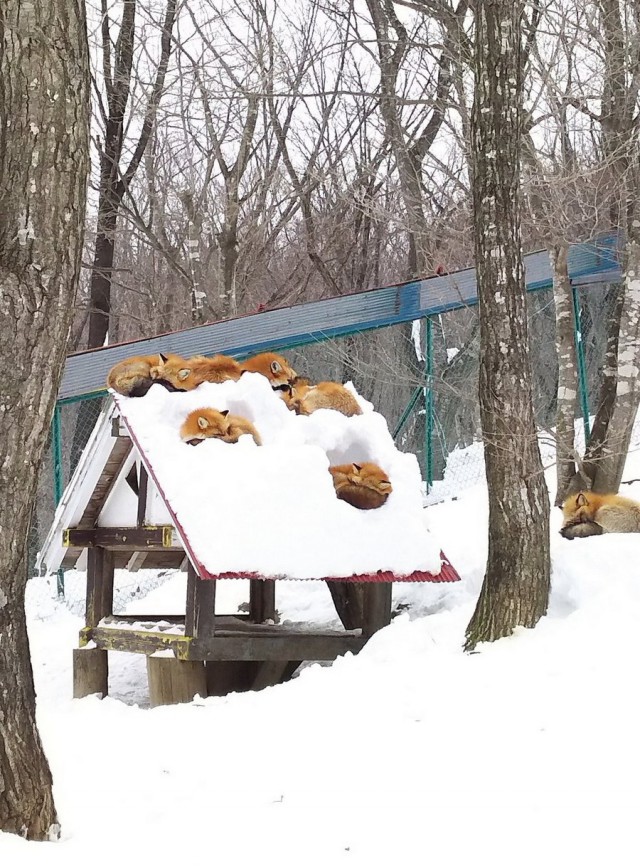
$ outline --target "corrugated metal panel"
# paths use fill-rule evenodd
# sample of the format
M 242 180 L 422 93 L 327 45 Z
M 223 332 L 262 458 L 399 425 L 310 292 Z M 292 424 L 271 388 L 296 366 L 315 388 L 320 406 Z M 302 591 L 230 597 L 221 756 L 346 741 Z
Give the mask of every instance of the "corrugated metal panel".
M 107 371 L 117 362 L 131 355 L 171 351 L 186 357 L 198 354 L 224 353 L 240 358 L 258 352 L 307 344 L 351 333 L 409 321 L 478 303 L 474 268 L 450 274 L 260 313 L 200 326 L 156 337 L 74 354 L 67 359 L 59 395 L 61 401 L 104 390 Z M 603 282 L 615 282 L 621 278 L 615 251 L 615 236 L 610 236 L 595 244 L 574 245 L 570 251 L 569 264 L 570 274 L 575 284 L 593 282 L 598 278 Z M 551 286 L 551 272 L 547 251 L 540 251 L 525 256 L 526 286 L 531 291 Z

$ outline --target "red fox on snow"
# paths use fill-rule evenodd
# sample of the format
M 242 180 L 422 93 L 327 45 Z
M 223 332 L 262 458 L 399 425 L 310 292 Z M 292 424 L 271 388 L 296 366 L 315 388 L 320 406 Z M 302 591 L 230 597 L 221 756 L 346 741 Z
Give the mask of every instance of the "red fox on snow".
M 152 376 L 151 371 L 157 369 L 162 360 L 177 364 L 185 363 L 180 356 L 173 354 L 161 355 L 156 354 L 145 356 L 135 356 L 125 359 L 112 367 L 107 376 L 107 387 L 108 387 L 125 396 L 140 397 L 145 395 L 150 388 L 154 381 L 159 381 L 171 390 L 176 388 L 175 383 L 169 383 L 162 381 L 162 376 Z
M 247 359 L 240 364 L 242 372 L 255 372 L 261 374 L 270 380 L 271 384 L 274 389 L 279 389 L 287 385 L 296 378 L 296 373 L 291 367 L 284 357 L 275 353 L 268 352 L 256 355 Z
M 392 486 L 386 473 L 378 465 L 368 462 L 364 462 L 360 464 L 354 463 L 333 466 L 329 468 L 338 498 L 359 509 L 374 509 L 383 505 L 392 491 Z
M 241 367 L 233 358 L 219 354 L 212 357 L 196 356 L 186 360 L 176 357 L 170 358 L 160 355 L 160 362 L 153 367 L 150 372 L 152 379 L 160 379 L 168 381 L 177 388 L 187 391 L 192 390 L 204 382 L 220 383 L 229 380 L 239 380 L 241 373 Z
M 242 434 L 250 434 L 257 445 L 262 445 L 261 439 L 258 432 L 251 422 L 240 416 L 229 414 L 228 410 L 221 411 L 211 408 L 201 408 L 190 412 L 180 429 L 180 436 L 186 444 L 196 445 L 208 438 L 216 438 L 229 443 L 236 443 Z
M 321 408 L 333 409 L 347 416 L 361 415 L 362 411 L 356 399 L 351 392 L 342 385 L 335 382 L 321 382 L 312 386 L 306 378 L 297 377 L 290 384 L 289 389 L 282 391 L 282 395 L 289 408 L 293 409 L 297 414 L 308 415 Z
M 563 537 L 570 539 L 586 537 L 606 533 L 621 533 L 640 532 L 640 503 L 616 494 L 599 494 L 583 491 L 566 499 L 563 505 L 564 522 L 560 531 Z

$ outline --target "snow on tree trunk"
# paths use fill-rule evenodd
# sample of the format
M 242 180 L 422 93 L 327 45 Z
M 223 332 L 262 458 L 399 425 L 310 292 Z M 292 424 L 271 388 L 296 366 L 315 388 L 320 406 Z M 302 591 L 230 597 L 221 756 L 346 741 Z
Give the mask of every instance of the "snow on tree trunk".
M 550 572 L 549 541 L 549 501 L 543 474 L 532 407 L 531 370 L 528 341 L 524 273 L 521 246 L 519 174 L 522 122 L 521 20 L 524 3 L 511 0 L 489 0 L 477 5 L 474 62 L 475 88 L 472 129 L 472 163 L 475 247 L 481 332 L 480 403 L 489 499 L 489 549 L 486 573 L 477 606 L 467 629 L 466 648 L 511 634 L 517 626 L 533 627 L 547 610 Z
M 0 359 L 3 371 L 3 387 L 0 405 L 0 683 L 0 829 L 42 841 L 58 832 L 50 772 L 36 726 L 34 688 L 24 610 L 27 569 L 26 544 L 36 491 L 37 475 L 49 430 L 69 333 L 80 266 L 88 157 L 89 87 L 87 39 L 83 5 L 77 0 L 2 0 L 0 7 L 0 303 Z
M 556 315 L 556 349 L 558 365 L 557 405 L 556 416 L 556 470 L 557 488 L 555 504 L 560 505 L 563 501 L 575 472 L 574 450 L 575 444 L 575 423 L 578 389 L 577 361 L 574 334 L 575 315 L 567 262 L 568 256 L 568 244 L 560 243 L 552 246 L 549 251 L 553 275 L 553 287 Z

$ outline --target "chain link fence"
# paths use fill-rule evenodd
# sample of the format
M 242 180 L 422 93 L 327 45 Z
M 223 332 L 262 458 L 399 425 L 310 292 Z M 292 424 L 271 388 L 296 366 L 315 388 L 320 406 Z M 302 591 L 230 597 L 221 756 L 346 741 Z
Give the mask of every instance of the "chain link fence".
M 314 381 L 352 381 L 359 393 L 384 415 L 400 449 L 418 454 L 425 481 L 425 504 L 431 504 L 450 497 L 484 479 L 484 461 L 481 441 L 478 396 L 479 343 L 480 333 L 477 306 L 471 306 L 408 325 L 393 325 L 284 351 L 296 370 Z M 30 551 L 32 562 L 51 525 L 56 503 L 73 473 L 106 398 L 102 396 L 59 404 L 40 476 L 38 501 L 31 532 Z M 545 463 L 552 463 L 557 381 L 555 342 L 555 308 L 551 289 L 528 293 L 529 327 L 532 362 L 534 408 L 539 429 L 549 433 L 542 437 Z M 581 405 L 588 413 L 596 407 L 606 342 L 606 323 L 615 299 L 616 286 L 593 284 L 579 289 L 578 298 L 585 385 Z M 122 610 L 131 598 L 140 598 L 170 577 L 174 572 L 141 572 L 116 576 L 116 611 Z M 67 604 L 75 612 L 82 612 L 84 601 L 83 577 L 74 571 L 49 589 L 63 593 Z

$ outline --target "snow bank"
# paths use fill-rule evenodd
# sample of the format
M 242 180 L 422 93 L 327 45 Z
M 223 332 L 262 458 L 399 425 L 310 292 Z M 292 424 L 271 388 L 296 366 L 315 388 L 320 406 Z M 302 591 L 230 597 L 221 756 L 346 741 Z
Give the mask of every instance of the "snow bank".
M 260 374 L 244 374 L 239 381 L 203 385 L 190 393 L 171 393 L 155 384 L 144 398 L 116 397 L 121 413 L 147 459 L 179 525 L 184 528 L 195 557 L 211 575 L 229 572 L 257 573 L 270 577 L 317 579 L 390 571 L 399 577 L 417 571 L 440 572 L 440 549 L 426 529 L 422 515 L 421 476 L 416 456 L 397 451 L 384 418 L 358 396 L 364 414 L 349 418 L 331 410 L 320 410 L 308 417 L 294 415 Z M 393 492 L 382 508 L 362 512 L 337 499 L 328 466 L 352 461 L 373 461 L 390 476 Z M 254 423 L 264 442 L 259 448 L 248 435 L 233 445 L 211 439 L 194 448 L 181 442 L 178 429 L 190 411 L 208 406 L 244 416 Z

